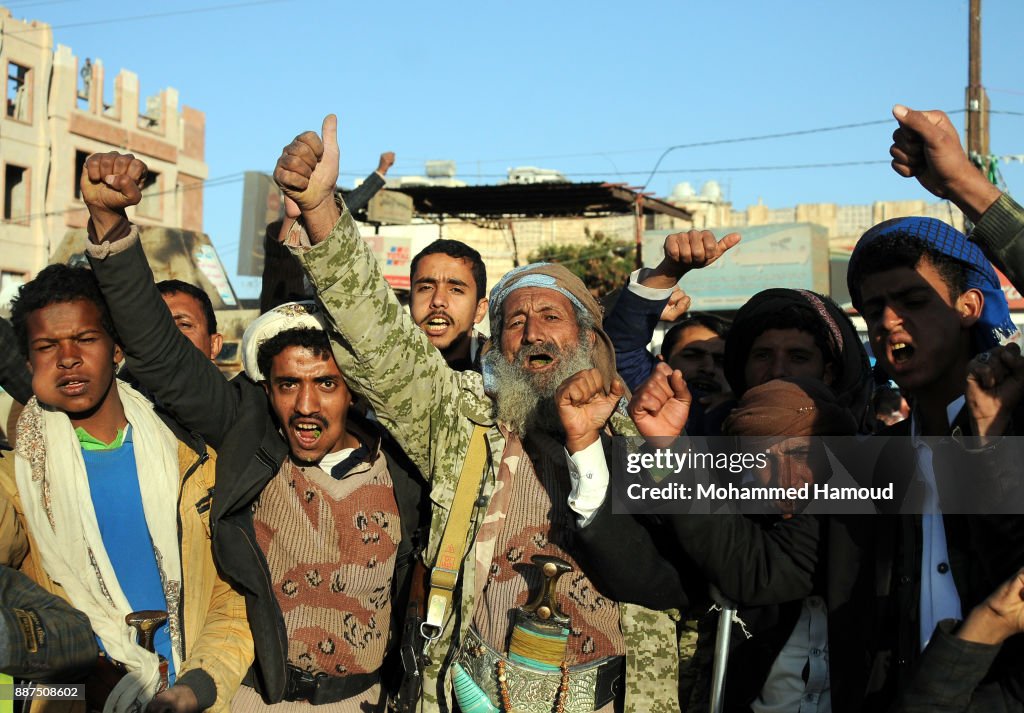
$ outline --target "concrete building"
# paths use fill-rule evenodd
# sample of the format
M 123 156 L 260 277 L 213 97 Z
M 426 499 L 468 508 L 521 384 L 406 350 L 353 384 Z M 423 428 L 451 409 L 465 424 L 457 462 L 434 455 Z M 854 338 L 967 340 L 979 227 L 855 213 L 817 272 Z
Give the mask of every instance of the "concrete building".
M 788 223 L 812 223 L 825 227 L 831 250 L 850 252 L 862 233 L 877 223 L 894 218 L 912 216 L 928 216 L 947 222 L 962 231 L 964 227 L 964 218 L 960 210 L 947 201 L 929 202 L 922 200 L 896 201 L 877 201 L 871 204 L 845 205 L 829 203 L 799 204 L 791 207 L 771 208 L 760 202 L 743 210 L 735 210 L 731 202 L 724 200 L 718 182 L 708 180 L 698 194 L 689 183 L 677 184 L 668 200 L 692 213 L 695 228 L 737 228 Z
M 68 47 L 54 44 L 51 26 L 41 22 L 16 20 L 8 9 L 0 7 L 0 64 L 6 73 L 6 103 L 0 118 L 0 194 L 3 210 L 0 225 L 0 304 L 6 304 L 16 287 L 46 265 L 68 230 L 84 227 L 88 216 L 80 197 L 79 182 L 84 161 L 92 152 L 130 151 L 146 162 L 150 170 L 142 203 L 128 212 L 135 223 L 201 231 L 203 218 L 202 188 L 209 171 L 204 161 L 205 117 L 201 111 L 179 106 L 177 90 L 168 88 L 145 100 L 144 108 L 140 108 L 139 79 L 133 72 L 122 70 L 112 81 L 112 92 L 106 95 L 104 66 L 99 59 L 79 60 Z

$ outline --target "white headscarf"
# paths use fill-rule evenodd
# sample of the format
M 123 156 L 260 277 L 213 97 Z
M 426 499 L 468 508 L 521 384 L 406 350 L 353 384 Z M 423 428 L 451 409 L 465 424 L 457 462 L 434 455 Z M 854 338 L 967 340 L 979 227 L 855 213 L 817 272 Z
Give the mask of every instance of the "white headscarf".
M 302 301 L 282 304 L 260 316 L 246 327 L 242 340 L 242 363 L 246 375 L 255 382 L 263 381 L 267 377 L 260 371 L 257 361 L 259 347 L 265 342 L 282 332 L 293 329 L 308 328 L 322 331 L 326 331 L 326 321 L 318 304 L 312 301 Z
M 159 681 L 158 656 L 137 645 L 134 631 L 124 619 L 133 610 L 120 585 L 103 543 L 90 491 L 88 476 L 78 439 L 67 415 L 32 398 L 24 408 L 17 427 L 16 479 L 25 514 L 45 572 L 66 591 L 72 605 L 86 614 L 106 653 L 129 670 L 107 699 L 103 713 L 117 713 L 141 710 L 155 694 Z M 115 381 L 127 420 L 134 431 L 133 441 L 142 504 L 167 603 L 175 671 L 179 670 L 182 658 L 179 611 L 182 583 L 177 520 L 179 473 L 177 439 L 154 412 L 152 403 L 122 381 Z

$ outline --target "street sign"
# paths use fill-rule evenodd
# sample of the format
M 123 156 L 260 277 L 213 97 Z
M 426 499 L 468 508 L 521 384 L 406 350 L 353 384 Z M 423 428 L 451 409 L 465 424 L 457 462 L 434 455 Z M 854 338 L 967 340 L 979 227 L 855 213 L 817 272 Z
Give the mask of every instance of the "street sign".
M 371 199 L 367 207 L 367 223 L 405 225 L 411 223 L 413 215 L 413 201 L 411 197 L 403 193 L 382 189 Z

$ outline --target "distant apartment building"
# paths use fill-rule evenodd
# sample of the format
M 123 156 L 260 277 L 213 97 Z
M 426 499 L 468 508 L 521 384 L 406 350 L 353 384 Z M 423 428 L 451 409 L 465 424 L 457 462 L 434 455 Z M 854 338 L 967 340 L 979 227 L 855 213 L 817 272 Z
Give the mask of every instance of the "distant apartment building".
M 961 212 L 948 201 L 930 202 L 923 200 L 893 201 L 877 201 L 870 204 L 841 205 L 834 203 L 799 204 L 791 207 L 771 208 L 760 202 L 743 210 L 734 209 L 732 203 L 724 199 L 718 183 L 712 180 L 703 185 L 699 193 L 688 183 L 677 184 L 667 201 L 686 209 L 692 214 L 695 228 L 732 228 L 793 223 L 814 223 L 825 228 L 832 251 L 849 252 L 863 233 L 879 222 L 897 217 L 922 216 L 937 218 L 963 231 L 964 218 Z
M 53 46 L 53 31 L 45 22 L 16 20 L 6 8 L 0 7 L 0 64 L 6 73 L 6 102 L 0 118 L 0 193 L 3 211 L 0 226 L 0 304 L 6 304 L 16 286 L 45 266 L 68 230 L 85 226 L 88 216 L 80 197 L 79 182 L 85 159 L 94 152 L 129 151 L 146 162 L 150 171 L 140 204 L 128 213 L 135 223 L 201 231 L 203 220 L 202 186 L 209 173 L 205 160 L 205 115 L 201 112 L 178 104 L 178 92 L 170 87 L 147 99 L 141 109 L 138 76 L 124 69 L 114 78 L 109 96 L 105 91 L 104 65 L 97 59 L 79 60 L 66 45 Z

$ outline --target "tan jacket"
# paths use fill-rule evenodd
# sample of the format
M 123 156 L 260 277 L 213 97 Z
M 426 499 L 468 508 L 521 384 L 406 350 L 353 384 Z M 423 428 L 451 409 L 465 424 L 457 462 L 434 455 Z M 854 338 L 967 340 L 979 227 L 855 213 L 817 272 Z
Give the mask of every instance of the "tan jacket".
M 215 454 L 208 449 L 209 457 L 186 477 L 199 458 L 191 448 L 179 442 L 178 454 L 182 477 L 178 507 L 179 512 L 184 611 L 185 658 L 177 674 L 179 678 L 191 670 L 202 669 L 213 679 L 217 689 L 216 701 L 209 711 L 228 711 L 230 701 L 254 659 L 253 644 L 246 616 L 244 598 L 219 577 L 212 557 L 209 517 L 214 484 Z M 27 529 L 24 513 L 16 485 L 13 452 L 3 452 L 0 456 L 0 557 L 9 557 L 12 561 L 2 563 L 17 568 L 49 591 L 66 599 L 63 589 L 49 578 L 34 555 L 34 543 Z M 60 701 L 34 702 L 31 712 L 60 713 L 79 713 L 84 710 L 84 702 L 72 705 Z

